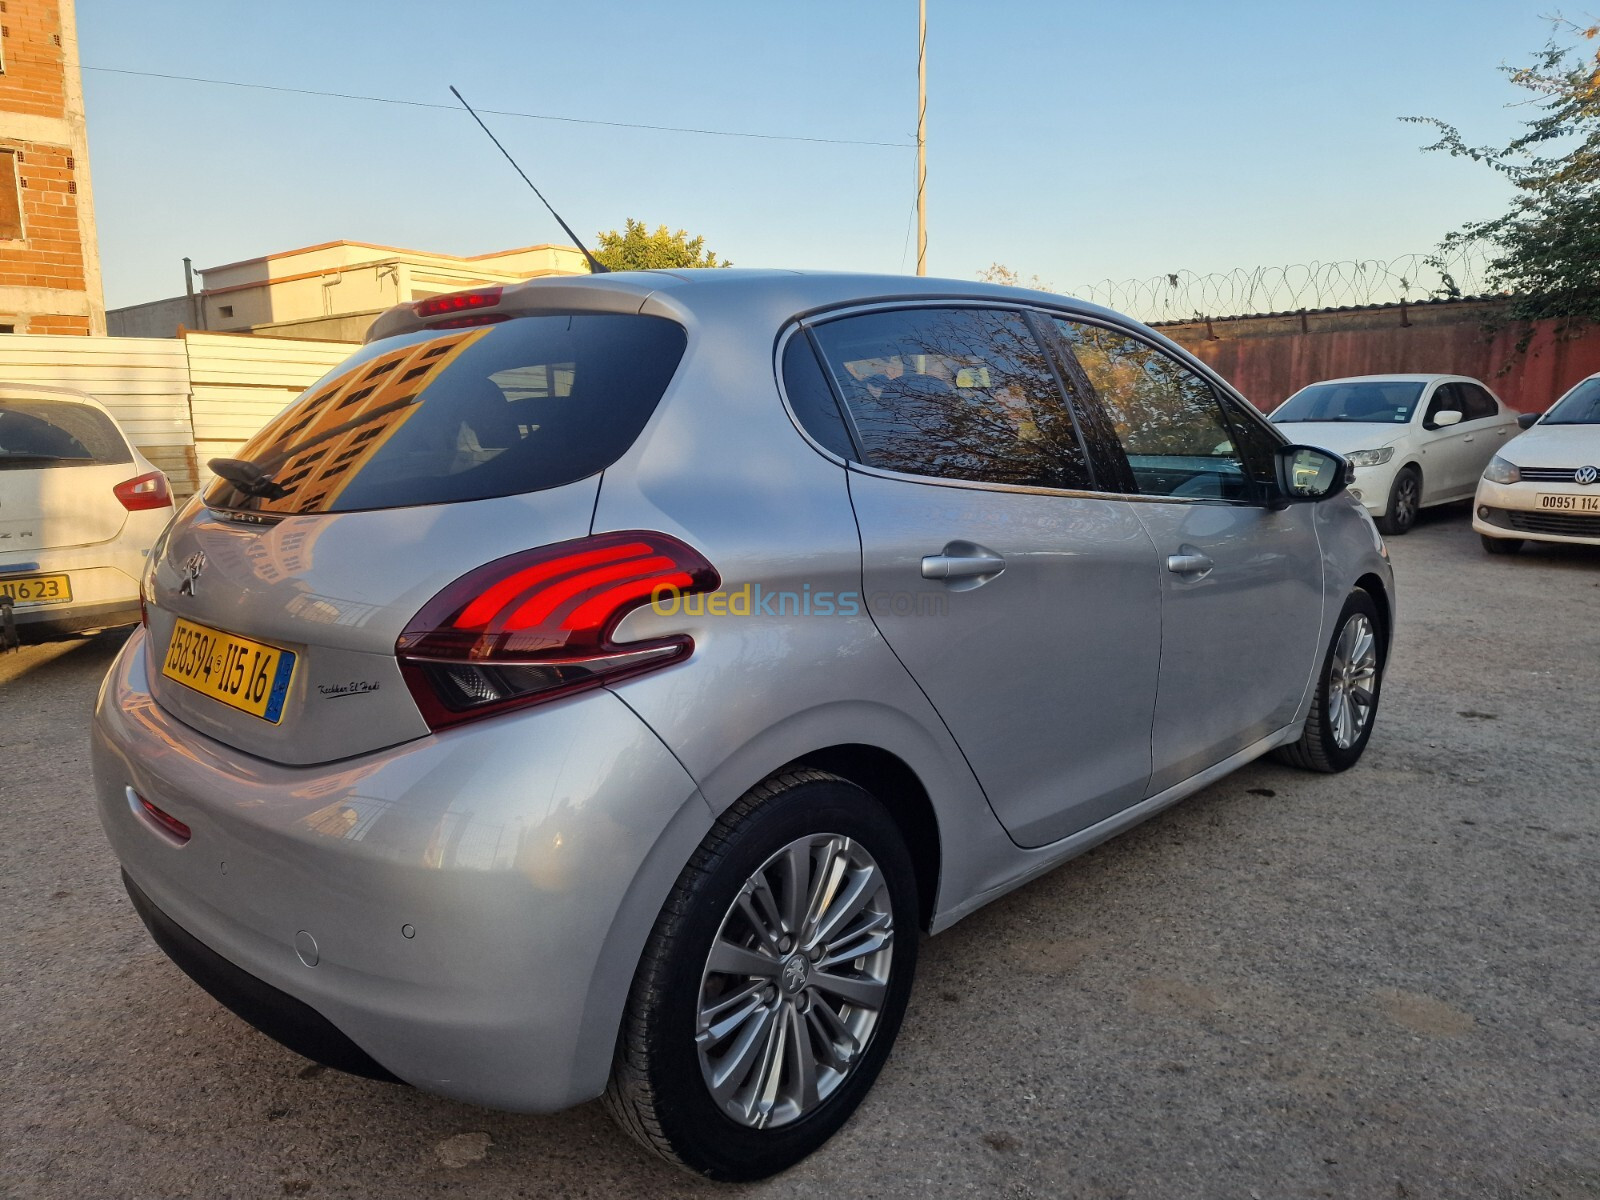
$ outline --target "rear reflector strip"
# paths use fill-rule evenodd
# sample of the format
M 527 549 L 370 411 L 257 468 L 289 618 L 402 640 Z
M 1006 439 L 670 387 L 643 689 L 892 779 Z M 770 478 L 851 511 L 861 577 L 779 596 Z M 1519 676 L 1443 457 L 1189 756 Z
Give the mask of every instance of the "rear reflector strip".
M 133 812 L 144 820 L 149 827 L 173 844 L 181 846 L 191 839 L 191 829 L 185 824 L 156 806 L 140 795 L 131 787 L 126 787 L 125 795 Z

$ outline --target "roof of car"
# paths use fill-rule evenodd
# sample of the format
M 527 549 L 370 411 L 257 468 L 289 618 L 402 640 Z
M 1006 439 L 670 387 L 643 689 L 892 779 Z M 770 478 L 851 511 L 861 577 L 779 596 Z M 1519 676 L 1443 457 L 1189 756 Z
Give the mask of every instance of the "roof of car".
M 566 305 L 615 311 L 645 311 L 654 297 L 663 308 L 693 311 L 701 305 L 721 306 L 734 299 L 742 312 L 780 322 L 805 313 L 843 305 L 891 300 L 974 299 L 1071 307 L 1085 313 L 1128 319 L 1100 306 L 1061 295 L 970 280 L 860 273 L 738 268 L 612 272 L 599 275 L 539 277 L 504 287 L 499 304 L 500 309 L 525 312 Z M 411 303 L 391 308 L 373 323 L 367 341 L 423 328 L 427 323 L 415 317 Z
M 108 411 L 102 401 L 87 393 L 73 388 L 24 382 L 13 382 L 0 380 L 0 397 L 20 398 L 30 396 L 85 404 L 104 411 Z
M 1472 377 L 1447 373 L 1396 373 L 1392 374 L 1376 374 L 1336 378 L 1315 381 L 1319 384 L 1382 382 L 1410 382 L 1425 383 L 1437 380 L 1457 380 L 1476 383 L 1482 382 Z

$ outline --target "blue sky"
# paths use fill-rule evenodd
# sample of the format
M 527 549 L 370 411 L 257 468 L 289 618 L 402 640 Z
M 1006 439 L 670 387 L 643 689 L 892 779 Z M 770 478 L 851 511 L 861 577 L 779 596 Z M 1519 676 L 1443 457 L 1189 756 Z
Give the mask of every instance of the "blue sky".
M 1384 258 L 1430 249 L 1452 227 L 1502 210 L 1508 191 L 1486 168 L 1417 150 L 1431 138 L 1397 117 L 1427 113 L 1456 122 L 1472 142 L 1502 141 L 1526 114 L 1497 67 L 1524 62 L 1550 35 L 1551 0 L 1098 0 L 993 0 L 986 4 L 929 0 L 929 273 L 969 278 L 995 260 L 1066 290 L 1101 279 L 1333 259 Z M 78 0 L 83 64 L 445 103 L 454 82 L 476 106 L 579 118 L 895 143 L 899 148 L 716 137 L 494 116 L 490 125 L 581 236 L 637 219 L 686 228 L 737 265 L 913 271 L 916 0 L 814 0 L 806 5 L 686 0 L 671 4 L 513 0 L 274 3 Z M 466 255 L 565 238 L 465 114 L 84 71 L 106 297 L 112 308 L 181 292 L 184 255 L 203 267 L 341 237 Z

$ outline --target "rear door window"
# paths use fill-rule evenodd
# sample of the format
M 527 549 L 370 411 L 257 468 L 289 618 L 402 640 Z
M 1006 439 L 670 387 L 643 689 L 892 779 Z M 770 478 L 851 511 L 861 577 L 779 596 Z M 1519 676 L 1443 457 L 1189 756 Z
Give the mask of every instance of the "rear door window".
M 36 398 L 18 399 L 0 398 L 0 470 L 33 469 L 130 463 L 133 459 L 126 441 L 109 416 L 87 404 Z
M 468 329 L 430 330 L 388 338 L 369 345 L 316 384 L 245 446 L 238 454 L 270 477 L 272 487 L 255 487 L 256 496 L 221 478 L 208 487 L 205 503 L 216 508 L 283 514 L 352 511 L 475 500 L 552 488 L 587 477 L 611 465 L 631 446 L 654 410 L 678 366 L 687 341 L 682 326 L 662 318 L 625 314 L 536 315 Z
M 1472 421 L 1488 419 L 1498 416 L 1499 407 L 1494 398 L 1483 388 L 1473 383 L 1460 383 L 1456 385 L 1463 407 L 1463 421 Z
M 1045 352 L 1020 312 L 973 308 L 918 308 L 862 314 L 816 325 L 815 338 L 843 396 L 867 465 L 909 474 L 1000 484 L 1082 490 L 1093 484 L 1070 409 Z

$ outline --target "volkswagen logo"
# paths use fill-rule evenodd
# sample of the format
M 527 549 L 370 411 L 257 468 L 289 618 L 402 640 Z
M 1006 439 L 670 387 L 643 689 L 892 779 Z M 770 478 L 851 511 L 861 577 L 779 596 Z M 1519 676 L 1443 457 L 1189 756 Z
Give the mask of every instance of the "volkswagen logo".
M 1600 479 L 1600 469 L 1593 465 L 1587 465 L 1577 469 L 1574 473 L 1574 482 L 1581 485 L 1591 485 Z
M 197 582 L 206 564 L 206 554 L 201 551 L 190 555 L 185 561 L 182 568 L 183 577 L 179 587 L 179 595 L 194 596 Z

